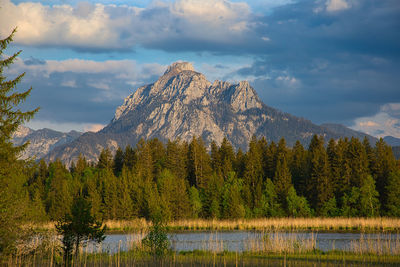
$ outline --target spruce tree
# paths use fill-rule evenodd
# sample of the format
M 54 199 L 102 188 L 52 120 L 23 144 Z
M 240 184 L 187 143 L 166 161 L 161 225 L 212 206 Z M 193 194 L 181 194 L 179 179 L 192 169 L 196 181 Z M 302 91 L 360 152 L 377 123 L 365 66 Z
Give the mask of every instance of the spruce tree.
M 277 164 L 274 180 L 274 181 L 276 192 L 278 196 L 279 202 L 282 206 L 282 207 L 286 208 L 286 200 L 288 193 L 289 189 L 292 185 L 292 181 L 291 183 L 292 177 L 289 168 L 288 168 L 285 154 L 282 152 L 278 155 Z
M 207 188 L 212 172 L 210 155 L 207 152 L 206 148 L 202 139 L 194 137 L 193 138 L 189 146 L 188 155 L 189 162 L 188 163 L 189 179 L 190 185 L 194 185 L 200 188 Z
M 394 157 L 391 147 L 384 142 L 382 138 L 376 143 L 375 149 L 375 156 L 373 160 L 372 165 L 373 176 L 376 182 L 376 188 L 379 194 L 380 202 L 384 211 L 387 211 L 387 193 L 386 189 L 388 185 L 390 173 L 397 169 L 397 163 Z
M 4 54 L 7 47 L 12 41 L 16 30 L 13 30 L 11 34 L 4 39 L 0 40 L 0 256 L 9 252 L 13 249 L 16 240 L 19 238 L 21 221 L 24 216 L 24 210 L 26 207 L 24 199 L 26 194 L 23 186 L 27 180 L 22 170 L 24 167 L 24 161 L 18 160 L 19 155 L 21 154 L 27 145 L 27 143 L 16 147 L 12 142 L 12 137 L 20 125 L 30 120 L 38 110 L 38 109 L 23 112 L 18 106 L 27 99 L 31 92 L 32 88 L 21 93 L 17 91 L 17 85 L 22 79 L 25 73 L 20 74 L 16 78 L 9 80 L 5 77 L 4 70 L 12 65 L 21 51 L 18 52 L 8 57 Z
M 262 153 L 260 150 L 258 145 L 257 138 L 253 136 L 249 144 L 249 149 L 246 155 L 246 161 L 244 175 L 244 200 L 246 205 L 251 209 L 257 213 L 259 209 L 261 216 L 261 203 L 263 179 L 262 157 Z
M 225 136 L 218 152 L 220 159 L 221 169 L 221 173 L 224 180 L 228 179 L 229 174 L 233 171 L 233 166 L 235 158 L 234 150 L 231 144 Z
M 290 165 L 290 169 L 292 174 L 292 178 L 293 184 L 296 190 L 299 194 L 300 195 L 304 195 L 306 192 L 307 167 L 307 160 L 306 151 L 302 145 L 299 141 L 296 141 L 295 146 L 294 144 L 292 155 L 293 153 L 292 159 Z
M 398 170 L 391 173 L 390 173 L 387 186 L 386 185 L 387 198 L 387 202 L 386 206 L 387 208 L 387 215 L 390 216 L 396 217 L 400 217 L 400 170 Z

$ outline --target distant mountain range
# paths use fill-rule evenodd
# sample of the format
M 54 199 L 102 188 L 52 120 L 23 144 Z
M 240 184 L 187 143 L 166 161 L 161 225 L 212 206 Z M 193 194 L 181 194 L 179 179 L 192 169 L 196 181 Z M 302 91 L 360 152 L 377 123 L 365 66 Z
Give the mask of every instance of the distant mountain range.
M 297 117 L 265 105 L 248 82 L 244 81 L 234 84 L 217 80 L 212 83 L 208 81 L 204 75 L 195 71 L 190 63 L 184 62 L 179 62 L 171 65 L 159 79 L 153 83 L 139 88 L 125 99 L 122 105 L 118 107 L 112 120 L 105 128 L 96 133 L 85 133 L 77 137 L 78 133 L 72 141 L 50 147 L 46 159 L 52 161 L 58 158 L 69 164 L 82 154 L 89 160 L 96 161 L 102 149 L 108 147 L 113 151 L 128 144 L 134 147 L 141 138 L 145 139 L 158 138 L 163 141 L 179 139 L 189 141 L 195 136 L 201 136 L 207 145 L 213 140 L 220 144 L 225 135 L 235 148 L 246 149 L 251 136 L 265 136 L 268 141 L 279 141 L 283 136 L 289 146 L 294 144 L 296 140 L 300 140 L 304 145 L 308 144 L 314 134 L 323 135 L 326 140 L 354 136 L 360 138 L 367 136 L 372 144 L 376 143 L 376 138 L 337 124 L 329 124 L 317 125 L 306 119 Z
M 393 147 L 396 146 L 400 146 L 400 138 L 398 138 L 390 136 L 387 136 L 382 139 L 389 145 Z
M 37 159 L 43 158 L 45 156 L 56 147 L 70 142 L 74 140 L 79 137 L 82 133 L 75 131 L 71 131 L 67 133 L 60 132 L 48 129 L 33 130 L 27 127 L 20 126 L 18 130 L 13 137 L 13 143 L 17 145 L 25 144 L 28 140 L 30 143 L 26 149 L 21 156 L 22 159 L 25 159 L 33 157 Z

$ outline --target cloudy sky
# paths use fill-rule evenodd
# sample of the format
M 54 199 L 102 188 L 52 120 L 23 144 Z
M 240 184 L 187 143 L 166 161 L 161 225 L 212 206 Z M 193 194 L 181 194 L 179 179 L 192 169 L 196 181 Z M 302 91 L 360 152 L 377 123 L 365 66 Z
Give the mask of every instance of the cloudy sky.
M 0 0 L 0 38 L 7 37 L 15 26 L 19 29 L 12 44 L 5 53 L 9 55 L 19 50 L 23 50 L 19 60 L 6 72 L 9 78 L 26 71 L 26 76 L 18 88 L 24 90 L 31 86 L 35 89 L 25 105 L 29 108 L 40 106 L 41 110 L 28 126 L 36 129 L 46 127 L 64 131 L 75 129 L 80 131 L 97 130 L 108 123 L 113 117 L 116 107 L 139 86 L 155 81 L 172 62 L 181 60 L 190 62 L 211 81 L 216 79 L 234 82 L 248 79 L 266 104 L 297 116 L 305 117 L 318 124 L 327 122 L 340 123 L 376 136 L 390 135 L 400 137 L 400 2 L 396 0 L 189 0 L 128 0 L 80 1 L 48 0 L 42 1 Z

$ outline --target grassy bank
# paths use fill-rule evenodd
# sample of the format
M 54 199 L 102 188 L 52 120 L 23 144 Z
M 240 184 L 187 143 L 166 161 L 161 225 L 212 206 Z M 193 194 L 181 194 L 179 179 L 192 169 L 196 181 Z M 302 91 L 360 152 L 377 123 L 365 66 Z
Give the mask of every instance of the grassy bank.
M 365 235 L 361 239 L 352 241 L 348 247 L 342 250 L 338 250 L 334 247 L 329 251 L 325 252 L 318 249 L 315 235 L 291 235 L 277 231 L 260 233 L 256 236 L 246 240 L 246 245 L 243 252 L 231 251 L 226 251 L 223 241 L 216 238 L 204 240 L 204 247 L 200 250 L 181 252 L 170 250 L 163 259 L 157 259 L 151 256 L 149 248 L 142 244 L 142 240 L 146 235 L 146 231 L 139 231 L 127 238 L 126 243 L 118 243 L 117 250 L 109 251 L 101 246 L 90 244 L 80 249 L 79 257 L 75 261 L 74 266 L 212 266 L 256 266 L 269 265 L 292 266 L 313 266 L 317 265 L 332 266 L 371 266 L 375 265 L 400 266 L 400 238 L 373 238 L 369 235 Z M 62 262 L 62 254 L 59 239 L 53 235 L 39 237 L 23 247 L 12 257 L 3 260 L 0 265 L 17 266 L 59 266 Z M 122 246 L 128 251 L 122 251 Z
M 319 251 L 315 251 L 304 253 L 266 253 L 248 252 L 244 253 L 226 252 L 193 251 L 176 253 L 172 253 L 162 258 L 155 258 L 147 254 L 136 251 L 129 251 L 112 254 L 104 253 L 98 253 L 90 254 L 82 253 L 78 259 L 73 261 L 73 266 L 276 266 L 344 266 L 399 266 L 400 262 L 400 257 L 397 255 L 385 255 L 367 254 L 361 255 L 353 253 L 334 251 L 327 253 L 323 253 Z M 4 261 L 2 265 L 13 266 L 58 266 L 62 263 L 60 256 L 54 257 L 43 255 L 30 255 L 22 257 L 14 257 Z
M 166 227 L 170 231 L 188 230 L 192 231 L 207 230 L 250 230 L 273 231 L 277 230 L 302 231 L 356 231 L 363 232 L 400 231 L 400 218 L 395 218 L 380 217 L 378 218 L 272 218 L 250 219 L 224 220 L 189 219 L 169 222 Z M 151 223 L 143 219 L 134 219 L 132 220 L 108 220 L 104 222 L 107 226 L 110 232 L 134 232 L 148 229 Z M 41 230 L 54 230 L 54 222 L 48 222 L 47 223 L 35 224 L 29 226 Z

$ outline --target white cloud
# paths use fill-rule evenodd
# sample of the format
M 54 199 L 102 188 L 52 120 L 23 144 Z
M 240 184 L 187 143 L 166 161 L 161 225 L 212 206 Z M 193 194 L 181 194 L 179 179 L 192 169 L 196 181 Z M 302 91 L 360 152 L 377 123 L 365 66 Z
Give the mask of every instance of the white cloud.
M 360 121 L 358 124 L 359 126 L 364 127 L 378 127 L 381 125 L 373 121 Z
M 130 60 L 116 60 L 98 61 L 79 59 L 55 60 L 51 60 L 41 61 L 41 64 L 26 64 L 26 62 L 18 58 L 8 71 L 7 69 L 7 74 L 16 75 L 22 72 L 26 72 L 32 76 L 42 76 L 47 78 L 54 73 L 58 73 L 97 74 L 108 74 L 115 75 L 117 79 L 122 79 L 131 82 L 139 83 L 154 75 L 161 75 L 166 68 L 167 67 L 156 63 L 144 64 L 137 64 L 136 61 Z M 95 87 L 101 89 L 109 89 L 109 86 L 104 84 L 107 82 L 112 82 L 102 79 L 89 82 Z M 61 85 L 72 87 L 76 87 L 76 80 L 71 79 L 69 80 L 64 80 Z
M 208 40 L 212 39 L 216 42 L 226 40 L 247 31 L 250 9 L 246 3 L 236 3 L 223 0 L 178 0 L 174 2 L 156 2 L 145 8 L 140 8 L 123 5 L 119 6 L 114 5 L 94 4 L 86 2 L 80 2 L 76 6 L 66 5 L 56 5 L 50 6 L 37 2 L 26 2 L 15 4 L 8 0 L 0 0 L 1 4 L 0 15 L 0 38 L 8 35 L 14 27 L 18 26 L 18 32 L 15 37 L 15 42 L 26 45 L 71 47 L 77 49 L 99 50 L 110 49 L 128 50 L 132 49 L 137 45 L 148 45 L 154 42 L 159 42 L 169 38 L 175 38 L 179 35 L 182 39 L 192 38 Z
M 326 10 L 329 12 L 334 12 L 347 9 L 351 7 L 351 5 L 345 0 L 327 0 L 326 5 Z
M 294 77 L 287 75 L 281 75 L 283 76 L 279 76 L 274 80 L 276 80 L 278 84 L 282 85 L 285 89 L 290 88 L 288 89 L 293 89 L 298 88 L 301 84 L 301 82 L 297 79 Z
M 394 109 L 400 110 L 400 103 L 390 103 L 382 106 L 380 112 L 373 116 L 369 117 L 364 117 L 356 119 L 352 128 L 356 130 L 362 131 L 374 136 L 379 137 L 391 136 L 395 137 L 400 138 L 400 116 L 396 117 L 395 114 L 391 114 L 387 112 L 391 112 Z
M 83 128 L 85 132 L 97 132 L 104 128 L 107 125 L 99 124 L 85 124 Z

